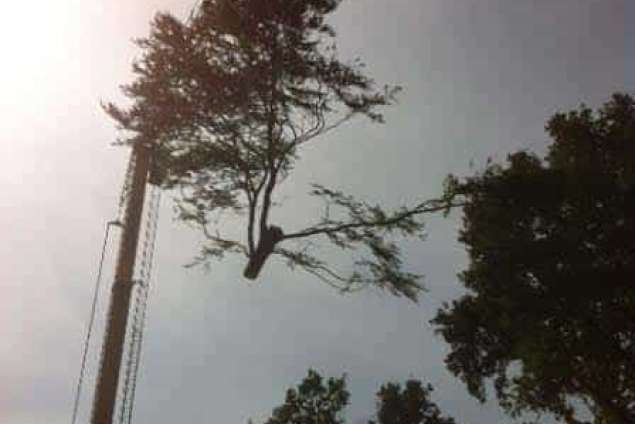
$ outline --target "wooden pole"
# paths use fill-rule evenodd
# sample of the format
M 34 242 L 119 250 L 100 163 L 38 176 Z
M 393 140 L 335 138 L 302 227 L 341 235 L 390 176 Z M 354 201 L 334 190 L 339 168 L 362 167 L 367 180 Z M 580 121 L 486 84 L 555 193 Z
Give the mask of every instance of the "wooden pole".
M 150 163 L 151 154 L 149 148 L 138 143 L 132 149 L 133 161 L 133 173 L 128 194 L 116 268 L 115 277 L 112 289 L 105 335 L 92 409 L 91 424 L 112 424 L 117 393 L 122 355 L 123 354 L 131 295 L 133 287 L 133 277 L 140 227 Z

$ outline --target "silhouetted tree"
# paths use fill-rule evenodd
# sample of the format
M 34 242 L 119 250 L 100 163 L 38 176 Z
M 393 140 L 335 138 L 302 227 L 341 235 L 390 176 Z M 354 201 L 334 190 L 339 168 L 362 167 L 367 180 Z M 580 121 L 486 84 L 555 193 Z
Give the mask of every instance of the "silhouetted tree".
M 544 161 L 531 153 L 520 152 L 510 155 L 507 166 L 489 165 L 483 173 L 463 180 L 454 179 L 450 191 L 466 201 L 460 240 L 467 246 L 470 260 L 468 268 L 459 276 L 470 293 L 440 310 L 434 322 L 452 350 L 445 360 L 450 370 L 466 382 L 470 393 L 485 400 L 485 380 L 493 379 L 498 399 L 513 413 L 524 411 L 549 411 L 574 424 L 580 415 L 574 405 L 586 404 L 598 423 L 635 423 L 635 103 L 629 95 L 617 94 L 596 113 L 583 106 L 579 110 L 553 115 L 546 128 L 553 140 Z
M 180 218 L 202 228 L 207 240 L 198 262 L 229 253 L 244 254 L 249 259 L 244 274 L 247 278 L 256 278 L 269 255 L 280 255 L 292 267 L 299 267 L 344 291 L 354 290 L 371 284 L 415 300 L 420 287 L 417 275 L 402 271 L 399 249 L 392 238 L 397 235 L 421 235 L 424 225 L 416 215 L 443 209 L 442 202 L 430 201 L 392 212 L 358 201 L 343 193 L 315 185 L 311 194 L 326 201 L 325 213 L 317 223 L 296 231 L 286 231 L 269 221 L 276 189 L 296 165 L 302 148 L 353 118 L 361 116 L 377 123 L 384 122 L 378 108 L 392 103 L 398 87 L 388 87 L 378 90 L 372 80 L 363 74 L 361 62 L 346 64 L 338 59 L 334 42 L 335 32 L 324 20 L 341 3 L 337 0 L 203 0 L 184 23 L 168 13 L 158 14 L 152 22 L 150 36 L 138 41 L 144 55 L 134 64 L 135 81 L 124 87 L 124 92 L 133 101 L 131 107 L 121 108 L 109 103 L 104 107 L 126 133 L 122 143 L 148 143 L 154 149 L 155 165 L 152 181 L 167 188 L 178 189 Z M 355 262 L 356 268 L 350 273 L 338 274 L 324 261 L 314 255 L 313 244 L 305 241 L 317 236 L 345 250 L 361 248 L 369 254 Z M 215 222 L 222 212 L 245 215 L 245 243 L 221 235 Z
M 284 404 L 274 409 L 272 416 L 264 424 L 341 424 L 345 422 L 343 414 L 348 402 L 350 395 L 346 388 L 345 377 L 325 380 L 315 370 L 309 370 L 308 374 L 297 388 L 287 390 Z M 368 424 L 455 424 L 454 419 L 442 417 L 437 405 L 428 399 L 432 389 L 429 385 L 424 387 L 419 381 L 409 380 L 403 390 L 399 384 L 390 383 L 383 386 L 377 394 L 378 399 L 377 408 L 377 420 Z
M 264 423 L 269 424 L 340 424 L 344 423 L 343 411 L 349 401 L 349 393 L 346 389 L 345 378 L 331 378 L 326 381 L 314 370 L 309 370 L 308 374 L 297 388 L 288 390 L 286 396 L 284 404 L 274 409 L 272 416 Z
M 378 401 L 376 419 L 369 422 L 369 424 L 456 424 L 453 418 L 442 416 L 440 410 L 436 404 L 429 399 L 429 397 L 433 390 L 431 385 L 424 386 L 419 380 L 408 380 L 402 390 L 401 384 L 391 383 L 383 385 L 377 394 Z

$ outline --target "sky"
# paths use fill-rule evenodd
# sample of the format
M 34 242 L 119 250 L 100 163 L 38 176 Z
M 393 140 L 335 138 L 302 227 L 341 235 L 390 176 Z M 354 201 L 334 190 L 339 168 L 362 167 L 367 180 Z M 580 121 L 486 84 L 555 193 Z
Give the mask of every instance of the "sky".
M 317 218 L 315 206 L 306 197 L 311 181 L 337 188 L 372 202 L 394 207 L 439 195 L 446 174 L 466 175 L 482 168 L 488 156 L 498 160 L 521 148 L 541 152 L 548 143 L 543 127 L 550 114 L 585 103 L 596 108 L 613 92 L 635 89 L 635 30 L 627 25 L 635 16 L 635 4 L 622 0 L 345 0 L 332 18 L 342 59 L 362 58 L 378 84 L 397 84 L 404 87 L 398 103 L 385 111 L 386 124 L 379 126 L 356 120 L 307 149 L 293 175 L 281 189 L 273 219 L 287 228 L 301 228 Z M 0 422 L 14 424 L 69 423 L 104 226 L 116 214 L 117 200 L 129 151 L 112 145 L 118 132 L 100 108 L 100 101 L 122 101 L 119 85 L 131 80 L 131 63 L 140 53 L 131 41 L 147 34 L 149 21 L 158 10 L 185 16 L 193 0 L 163 0 L 125 1 L 36 0 L 2 3 L 0 90 L 0 231 L 4 242 L 0 243 Z M 434 400 L 461 424 L 512 423 L 493 402 L 478 404 L 442 365 L 448 347 L 428 323 L 440 305 L 463 293 L 456 275 L 466 264 L 466 254 L 456 238 L 461 216 L 428 218 L 426 241 L 404 243 L 406 270 L 424 274 L 427 290 L 418 305 L 371 290 L 344 297 L 313 278 L 287 269 L 282 263 L 269 262 L 257 282 L 246 282 L 241 276 L 244 263 L 236 258 L 213 264 L 210 270 L 183 268 L 198 251 L 200 235 L 174 220 L 171 193 L 164 193 L 142 364 L 136 396 L 135 423 L 246 423 L 249 417 L 260 423 L 283 398 L 285 389 L 299 382 L 311 366 L 327 376 L 346 375 L 352 397 L 348 415 L 351 424 L 363 423 L 374 413 L 375 394 L 382 383 L 417 378 L 435 385 Z M 87 422 L 111 274 L 106 272 L 81 408 L 80 422 Z M 113 269 L 116 238 L 109 245 L 106 270 Z

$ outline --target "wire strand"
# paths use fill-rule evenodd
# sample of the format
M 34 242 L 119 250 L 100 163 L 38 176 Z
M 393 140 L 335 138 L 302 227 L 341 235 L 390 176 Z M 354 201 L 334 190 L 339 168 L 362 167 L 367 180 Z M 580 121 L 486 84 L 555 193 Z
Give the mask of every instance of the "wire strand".
M 98 269 L 90 312 L 90 316 L 86 336 L 84 341 L 81 365 L 76 389 L 71 423 L 76 424 L 82 387 L 86 369 L 87 357 L 96 314 L 96 308 L 98 301 L 103 271 L 103 267 L 105 260 L 111 226 L 120 226 L 119 221 L 111 221 L 106 224 L 105 233 L 102 246 Z
M 123 212 L 126 206 L 127 195 L 131 184 L 132 173 L 135 159 L 134 155 L 130 155 L 119 196 L 117 216 L 115 220 L 111 221 L 106 224 L 105 234 L 97 273 L 93 298 L 90 310 L 90 316 L 83 348 L 81 365 L 75 395 L 71 424 L 76 424 L 81 396 L 81 392 L 86 369 L 88 352 L 92 335 L 100 289 L 107 246 L 110 230 L 112 226 L 122 227 Z

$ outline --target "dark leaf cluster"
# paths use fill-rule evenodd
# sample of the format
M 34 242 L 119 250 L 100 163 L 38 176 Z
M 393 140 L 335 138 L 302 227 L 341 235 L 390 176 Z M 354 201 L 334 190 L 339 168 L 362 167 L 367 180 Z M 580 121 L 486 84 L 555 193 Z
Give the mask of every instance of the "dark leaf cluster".
M 485 380 L 493 379 L 498 397 L 509 410 L 516 413 L 524 411 L 550 412 L 576 423 L 576 405 L 585 404 L 599 423 L 635 423 L 635 102 L 629 95 L 617 94 L 596 113 L 584 106 L 573 112 L 555 114 L 546 127 L 553 141 L 544 160 L 524 151 L 511 155 L 506 166 L 491 164 L 479 175 L 459 181 L 455 179 L 451 189 L 466 202 L 460 239 L 467 247 L 470 259 L 468 268 L 459 276 L 470 292 L 440 311 L 434 322 L 452 349 L 446 360 L 450 370 L 466 382 L 471 393 L 483 400 L 485 396 Z
M 344 412 L 351 396 L 346 387 L 346 377 L 324 379 L 320 374 L 313 370 L 309 370 L 308 374 L 297 387 L 288 390 L 283 404 L 275 408 L 272 415 L 264 424 L 345 424 Z M 431 385 L 423 385 L 419 380 L 408 380 L 402 390 L 401 384 L 391 383 L 383 385 L 377 394 L 377 408 L 376 417 L 367 424 L 456 424 L 454 419 L 443 416 L 438 406 L 429 398 L 433 390 Z
M 331 378 L 325 381 L 322 376 L 313 370 L 309 370 L 308 374 L 298 387 L 290 389 L 287 392 L 284 404 L 274 409 L 272 416 L 264 424 L 344 424 L 343 411 L 348 403 L 350 395 L 346 389 L 345 378 Z
M 403 388 L 398 383 L 390 383 L 383 385 L 377 395 L 378 399 L 377 406 L 377 419 L 369 422 L 369 424 L 457 424 L 453 418 L 444 416 L 437 405 L 429 398 L 433 390 L 431 385 L 423 385 L 419 380 L 408 380 Z

